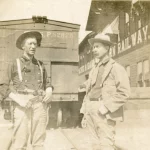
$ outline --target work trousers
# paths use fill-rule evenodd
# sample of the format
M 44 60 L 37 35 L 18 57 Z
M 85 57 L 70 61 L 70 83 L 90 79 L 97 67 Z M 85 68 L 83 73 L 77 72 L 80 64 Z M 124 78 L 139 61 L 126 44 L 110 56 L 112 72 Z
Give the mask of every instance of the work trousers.
M 14 113 L 14 132 L 12 144 L 12 150 L 27 150 L 27 145 L 30 145 L 31 148 L 32 146 L 32 150 L 44 150 L 44 143 L 46 135 L 46 130 L 47 114 L 46 112 L 47 108 L 46 104 L 40 103 L 42 102 L 38 102 L 34 104 L 33 104 L 32 108 L 26 109 L 21 107 L 17 105 L 15 108 Z
M 97 146 L 93 146 L 93 150 L 115 150 L 115 144 L 114 146 L 115 140 L 114 141 L 115 132 L 115 128 L 116 122 L 112 120 L 106 118 L 106 116 L 101 114 L 99 110 L 99 101 L 88 101 L 86 104 L 86 111 L 85 115 L 87 122 L 87 126 L 88 128 L 91 132 L 94 138 L 98 141 L 98 145 Z

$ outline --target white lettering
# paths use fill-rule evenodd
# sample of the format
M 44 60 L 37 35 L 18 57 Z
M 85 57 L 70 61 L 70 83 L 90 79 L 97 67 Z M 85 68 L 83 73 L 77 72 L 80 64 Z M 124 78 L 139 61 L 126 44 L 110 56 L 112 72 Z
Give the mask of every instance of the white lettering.
M 122 52 L 125 48 L 124 39 L 122 42 Z
M 72 33 L 62 32 L 52 32 L 49 31 L 45 32 L 40 32 L 42 35 L 42 37 L 47 38 L 45 37 L 49 38 L 47 37 L 52 38 L 60 38 L 65 39 L 63 38 L 69 39 L 73 39 L 73 34 Z
M 126 51 L 126 50 L 131 48 L 132 47 L 137 46 L 135 45 L 142 43 L 145 39 L 145 42 L 148 38 L 148 28 L 149 26 L 147 25 L 145 26 L 137 31 L 138 32 L 133 33 L 130 37 L 128 37 L 121 41 L 120 40 L 116 46 L 118 49 L 117 55 L 118 54 L 124 52 L 122 51 Z M 111 53 L 113 57 L 115 54 L 115 48 L 112 48 Z
M 142 30 L 138 30 L 138 35 L 137 42 L 138 44 L 142 42 L 141 31 Z
M 57 37 L 60 38 L 61 37 L 61 33 L 57 33 Z
M 131 35 L 132 42 L 132 46 L 135 46 L 136 44 L 136 31 L 135 33 Z
M 64 38 L 67 38 L 67 33 L 64 33 Z
M 53 34 L 51 32 L 47 32 L 47 37 L 51 36 Z
M 44 33 L 42 32 L 40 32 L 42 36 L 43 39 L 44 37 Z
M 125 49 L 127 49 L 131 48 L 131 45 L 129 43 L 129 38 L 128 36 L 125 40 Z
M 146 26 L 142 28 L 144 35 L 144 40 L 147 40 L 147 36 L 148 26 L 147 24 Z
M 64 33 L 62 33 L 61 36 L 61 38 L 64 38 Z
M 57 37 L 57 33 L 53 33 L 53 37 Z

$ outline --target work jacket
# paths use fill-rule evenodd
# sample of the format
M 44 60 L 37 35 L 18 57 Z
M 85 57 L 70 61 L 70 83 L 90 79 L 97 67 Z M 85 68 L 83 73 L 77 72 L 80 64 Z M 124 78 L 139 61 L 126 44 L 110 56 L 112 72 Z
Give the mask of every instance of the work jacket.
M 108 108 L 108 112 L 105 116 L 109 119 L 122 121 L 123 119 L 123 107 L 127 100 L 130 94 L 130 88 L 129 79 L 127 73 L 123 67 L 112 59 L 110 58 L 106 65 L 104 66 L 104 70 L 102 76 L 101 84 L 99 85 L 101 88 L 101 95 L 99 99 L 103 102 L 104 106 L 107 110 Z M 90 82 L 93 77 L 92 76 L 93 68 L 90 73 L 89 76 L 88 83 L 86 89 L 86 94 L 81 110 L 82 108 L 82 112 L 84 112 L 84 110 L 88 110 L 89 109 L 84 107 L 86 107 L 86 101 L 90 101 L 88 97 L 89 88 L 91 87 Z M 95 81 L 96 83 L 96 80 Z

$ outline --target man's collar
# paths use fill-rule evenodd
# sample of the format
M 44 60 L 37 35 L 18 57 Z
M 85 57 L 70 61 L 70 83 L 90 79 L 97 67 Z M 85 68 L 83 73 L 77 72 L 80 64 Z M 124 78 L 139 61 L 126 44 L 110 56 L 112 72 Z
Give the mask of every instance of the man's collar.
M 109 62 L 110 58 L 109 56 L 107 57 L 106 57 L 101 61 L 103 65 L 104 65 Z
M 33 56 L 34 57 L 30 60 L 27 56 L 23 55 L 22 54 L 21 60 L 24 62 L 31 62 L 36 64 L 37 63 L 37 59 Z
M 24 55 L 22 55 L 21 59 L 26 62 L 31 61 L 29 58 Z
M 104 65 L 109 62 L 110 58 L 111 60 L 110 56 L 108 56 L 106 55 L 102 60 L 98 59 L 95 60 L 95 64 L 96 66 L 99 65 L 103 64 Z

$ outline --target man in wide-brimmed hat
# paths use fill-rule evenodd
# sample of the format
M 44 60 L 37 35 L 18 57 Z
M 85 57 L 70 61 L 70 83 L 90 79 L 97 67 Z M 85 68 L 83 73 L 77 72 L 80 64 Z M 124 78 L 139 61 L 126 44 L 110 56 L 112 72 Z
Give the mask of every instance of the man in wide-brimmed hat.
M 110 56 L 110 48 L 113 44 L 110 40 L 110 36 L 103 34 L 99 34 L 92 38 L 88 40 L 90 44 L 93 49 L 93 54 L 96 60 L 95 65 L 89 74 L 89 77 L 86 89 L 86 96 L 85 98 L 81 109 L 84 110 L 84 114 L 87 121 L 87 125 L 88 127 L 92 132 L 95 138 L 99 139 L 99 144 L 96 150 L 115 150 L 114 142 L 114 138 L 115 134 L 114 129 L 117 120 L 118 120 L 122 121 L 123 117 L 123 106 L 129 96 L 130 90 L 130 88 L 128 76 L 124 68 L 113 60 Z
M 2 88 L 4 92 L 0 94 L 6 97 L 5 93 L 15 102 L 14 117 L 15 122 L 14 127 L 13 142 L 9 144 L 11 144 L 11 148 L 15 150 L 23 150 L 27 149 L 27 145 L 28 141 L 32 146 L 33 150 L 44 150 L 43 144 L 44 144 L 46 128 L 47 118 L 47 105 L 51 100 L 52 92 L 52 88 L 51 84 L 47 81 L 47 74 L 44 66 L 42 62 L 38 60 L 34 57 L 37 47 L 40 46 L 41 41 L 42 37 L 41 33 L 36 31 L 28 31 L 19 36 L 16 42 L 16 47 L 23 51 L 23 54 L 21 58 L 17 58 L 9 67 L 6 75 L 0 88 Z M 10 81 L 14 82 L 13 83 L 13 87 L 9 88 Z M 9 150 L 10 145 L 8 145 Z

